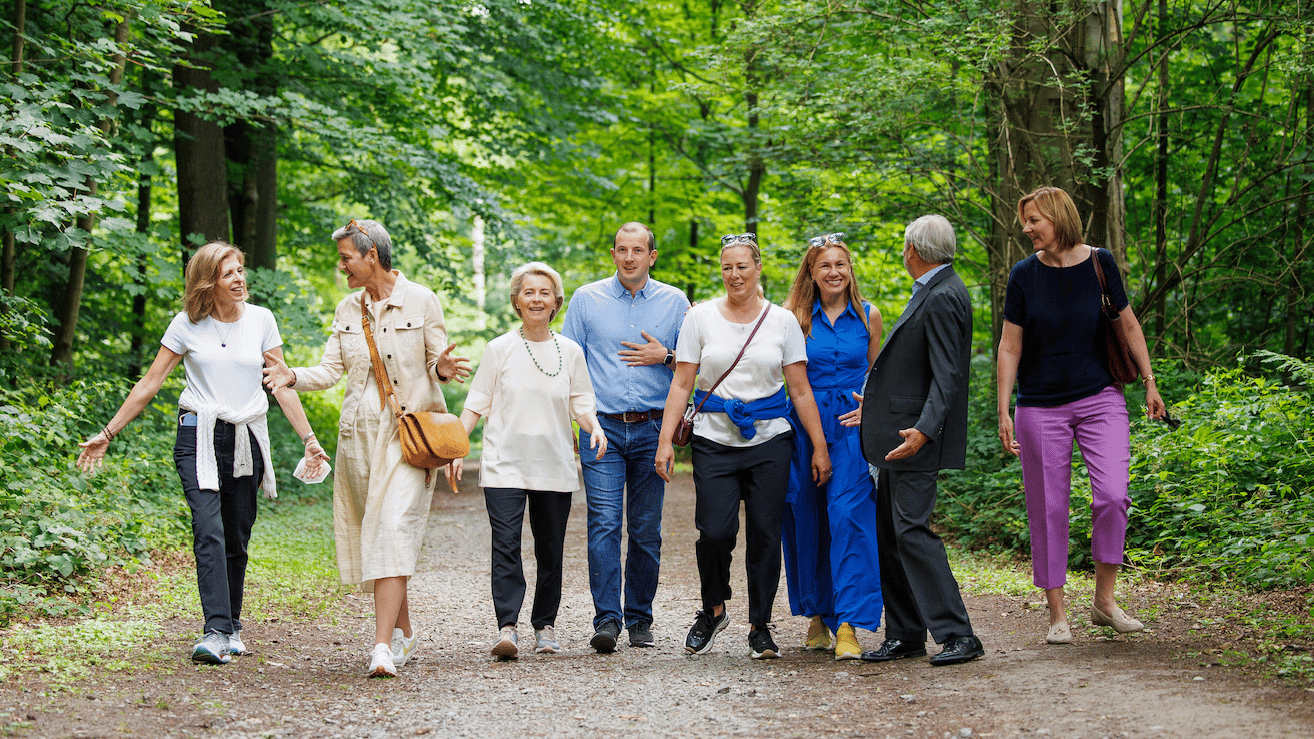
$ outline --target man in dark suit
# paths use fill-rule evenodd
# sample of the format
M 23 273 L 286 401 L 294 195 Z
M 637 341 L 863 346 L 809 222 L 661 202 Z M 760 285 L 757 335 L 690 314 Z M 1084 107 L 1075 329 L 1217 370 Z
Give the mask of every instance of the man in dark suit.
M 957 664 L 981 657 L 985 650 L 973 631 L 942 542 L 928 525 L 936 501 L 938 470 L 965 466 L 969 358 L 973 331 L 969 292 L 951 265 L 957 245 L 953 227 L 943 216 L 926 215 L 912 222 L 905 230 L 904 266 L 915 281 L 909 304 L 888 332 L 867 379 L 861 411 L 862 449 L 877 478 L 878 535 L 881 579 L 886 611 L 885 640 L 879 649 L 862 654 L 863 660 L 881 662 L 926 654 L 925 639 L 927 630 L 944 650 L 930 658 L 931 665 Z

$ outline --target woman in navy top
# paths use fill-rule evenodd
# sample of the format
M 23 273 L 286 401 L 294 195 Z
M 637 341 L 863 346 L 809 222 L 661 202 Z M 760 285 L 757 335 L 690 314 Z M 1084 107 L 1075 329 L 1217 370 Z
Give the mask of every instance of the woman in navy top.
M 807 372 L 820 413 L 832 463 L 832 478 L 819 487 L 810 475 L 811 443 L 805 434 L 796 434 L 783 521 L 783 541 L 789 600 L 793 614 L 813 617 L 804 649 L 830 650 L 832 631 L 836 632 L 834 655 L 837 660 L 861 658 L 854 628 L 878 629 L 883 609 L 876 545 L 876 508 L 874 483 L 861 450 L 859 428 L 841 425 L 840 417 L 858 409 L 857 399 L 879 348 L 882 332 L 882 314 L 862 299 L 852 271 L 852 258 L 841 233 L 811 239 L 784 306 L 795 314 L 806 337 Z
M 1125 325 L 1134 361 L 1145 379 L 1147 409 L 1151 418 L 1162 418 L 1166 407 L 1157 389 L 1144 336 L 1126 296 L 1116 262 L 1109 252 L 1082 244 L 1081 220 L 1071 197 L 1060 188 L 1042 187 L 1019 200 L 1019 217 L 1036 253 L 1014 265 L 1008 281 L 1002 337 L 998 353 L 998 395 L 999 435 L 1006 451 L 1021 458 L 1031 539 L 1034 584 L 1045 590 L 1050 612 L 1049 644 L 1071 643 L 1063 591 L 1068 557 L 1068 529 L 1073 439 L 1078 444 L 1090 475 L 1092 490 L 1092 550 L 1096 572 L 1096 591 L 1090 614 L 1093 624 L 1111 626 L 1120 633 L 1139 631 L 1144 626 L 1121 609 L 1113 598 L 1117 572 L 1122 561 L 1129 505 L 1129 420 L 1122 389 L 1109 374 L 1100 319 L 1100 287 L 1093 260 L 1098 258 L 1113 301 Z M 1009 405 L 1015 379 L 1017 384 L 1016 441 Z

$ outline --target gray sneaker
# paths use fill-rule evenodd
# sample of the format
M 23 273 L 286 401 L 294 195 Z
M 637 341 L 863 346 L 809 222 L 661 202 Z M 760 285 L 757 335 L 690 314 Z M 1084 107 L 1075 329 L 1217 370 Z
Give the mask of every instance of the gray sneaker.
M 555 637 L 554 627 L 549 625 L 535 631 L 536 646 L 535 652 L 539 654 L 557 654 L 562 651 L 561 646 Z
M 499 630 L 498 637 L 491 650 L 491 654 L 501 660 L 518 659 L 518 635 L 515 626 L 506 626 Z
M 242 633 L 240 629 L 228 636 L 229 650 L 231 655 L 248 655 L 252 654 L 248 650 L 242 638 Z
M 205 633 L 202 638 L 195 643 L 191 657 L 192 661 L 200 663 L 219 664 L 228 664 L 231 660 L 231 652 L 228 636 L 217 631 L 211 630 Z

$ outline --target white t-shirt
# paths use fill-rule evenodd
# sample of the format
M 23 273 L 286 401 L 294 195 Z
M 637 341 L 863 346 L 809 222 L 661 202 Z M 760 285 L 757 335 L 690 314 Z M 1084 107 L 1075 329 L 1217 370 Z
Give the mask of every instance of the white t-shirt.
M 514 330 L 490 341 L 473 379 L 463 407 L 485 418 L 480 474 L 480 486 L 571 493 L 580 487 L 573 449 L 571 421 L 595 411 L 595 398 L 583 350 L 575 341 L 555 333 L 556 341 L 528 342 L 533 352 L 532 358 L 519 332 Z M 558 343 L 561 351 L 560 372 L 551 378 L 538 367 L 554 372 L 558 366 Z
M 807 360 L 805 338 L 794 314 L 778 306 L 768 303 L 769 313 L 737 365 L 715 390 L 715 396 L 747 402 L 774 395 L 783 385 L 783 366 Z M 723 298 L 694 305 L 687 313 L 681 329 L 675 354 L 676 361 L 699 364 L 696 388 L 707 392 L 732 363 L 757 323 L 760 314 L 747 324 L 732 323 L 722 315 L 719 307 Z M 726 446 L 747 447 L 763 443 L 791 429 L 787 417 L 755 421 L 756 435 L 746 440 L 724 413 L 702 413 L 695 419 L 694 434 Z
M 187 384 L 179 398 L 179 406 L 190 411 L 214 404 L 232 410 L 243 409 L 260 397 L 267 407 L 268 401 L 262 386 L 264 359 L 264 352 L 282 345 L 275 318 L 267 308 L 247 303 L 240 318 L 235 323 L 223 323 L 210 316 L 193 325 L 185 311 L 176 314 L 161 340 L 163 347 L 183 356 Z

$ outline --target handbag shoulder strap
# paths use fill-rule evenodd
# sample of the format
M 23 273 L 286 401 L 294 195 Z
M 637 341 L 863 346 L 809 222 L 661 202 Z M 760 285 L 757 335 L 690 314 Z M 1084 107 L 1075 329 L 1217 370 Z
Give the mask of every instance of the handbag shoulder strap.
M 390 401 L 396 416 L 401 417 L 401 412 L 393 395 L 393 390 L 388 378 L 387 372 L 380 358 L 372 333 L 366 301 L 366 291 L 362 290 L 362 326 L 368 346 L 380 400 L 380 406 L 381 410 Z
M 1111 297 L 1108 292 L 1107 283 L 1099 259 L 1099 248 L 1091 247 L 1091 257 L 1095 273 L 1100 286 L 1101 309 L 1111 320 L 1116 318 L 1118 314 L 1112 303 Z
M 769 312 L 771 305 L 770 301 L 765 301 L 766 305 L 759 319 L 735 359 L 730 366 L 711 387 L 702 401 L 700 402 L 695 410 L 695 415 L 700 412 L 702 407 L 707 401 L 715 390 L 737 365 L 760 327 L 764 322 Z

